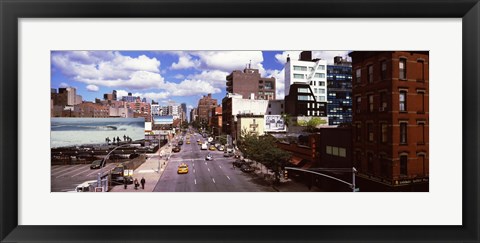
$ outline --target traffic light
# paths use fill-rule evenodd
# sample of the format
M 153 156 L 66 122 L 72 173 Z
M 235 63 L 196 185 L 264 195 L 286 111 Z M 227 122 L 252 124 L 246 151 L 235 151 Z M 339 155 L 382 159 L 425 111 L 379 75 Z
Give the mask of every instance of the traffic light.
M 287 180 L 288 178 L 288 171 L 286 170 L 284 170 L 284 179 Z

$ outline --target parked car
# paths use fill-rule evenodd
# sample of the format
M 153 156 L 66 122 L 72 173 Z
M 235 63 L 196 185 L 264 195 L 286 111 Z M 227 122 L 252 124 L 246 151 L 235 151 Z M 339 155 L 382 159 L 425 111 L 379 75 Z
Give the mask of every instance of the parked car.
M 221 145 L 218 150 L 220 151 L 224 151 L 224 147 L 225 146 Z
M 180 140 L 178 143 L 179 146 L 183 145 L 183 140 Z
M 209 150 L 214 151 L 216 150 L 215 146 L 213 145 L 212 144 L 209 148 Z
M 239 168 L 246 163 L 242 162 L 244 161 L 239 160 L 235 160 L 233 163 L 233 164 L 235 167 L 239 167 Z
M 102 160 L 96 160 L 94 161 L 93 161 L 90 167 L 90 169 L 100 169 L 102 165 Z
M 253 172 L 255 169 L 252 167 L 246 164 L 243 164 L 241 167 L 241 171 L 247 173 Z
M 134 159 L 140 156 L 141 155 L 137 153 L 133 153 L 129 155 L 129 159 Z
M 208 153 L 205 158 L 205 160 L 213 160 L 213 156 L 209 153 Z
M 180 147 L 178 146 L 176 146 L 171 150 L 176 153 L 181 151 Z

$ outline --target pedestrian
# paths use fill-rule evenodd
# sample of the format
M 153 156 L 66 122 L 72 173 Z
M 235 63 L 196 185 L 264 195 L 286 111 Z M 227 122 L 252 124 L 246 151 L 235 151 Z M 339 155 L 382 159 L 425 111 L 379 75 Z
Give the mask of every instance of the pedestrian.
M 126 135 L 124 133 L 123 138 L 123 140 L 126 141 Z
M 138 178 L 135 178 L 134 183 L 135 187 L 134 185 L 135 190 L 138 190 L 139 184 L 138 180 L 136 179 Z
M 141 182 L 140 180 L 142 187 L 143 190 L 145 186 L 145 182 L 146 182 L 143 176 L 141 180 Z
M 116 138 L 114 136 L 113 138 L 113 143 L 117 142 L 116 141 Z
M 127 179 L 125 176 L 124 181 L 124 189 L 127 189 Z
M 120 140 L 120 139 L 117 135 L 117 141 L 119 144 Z

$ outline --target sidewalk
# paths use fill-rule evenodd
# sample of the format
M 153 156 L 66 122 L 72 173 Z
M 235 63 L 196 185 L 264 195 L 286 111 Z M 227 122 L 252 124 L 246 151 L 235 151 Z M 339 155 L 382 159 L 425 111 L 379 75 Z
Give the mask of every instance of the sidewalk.
M 159 151 L 153 154 L 147 154 L 147 158 L 145 162 L 136 169 L 133 174 L 133 178 L 138 180 L 139 184 L 142 177 L 145 178 L 145 189 L 142 189 L 141 183 L 137 190 L 134 189 L 134 184 L 127 185 L 127 189 L 124 189 L 124 185 L 118 185 L 113 187 L 109 192 L 152 192 L 161 176 L 168 163 L 167 158 L 171 151 L 172 147 L 167 144 L 160 148 L 160 153 L 164 155 L 159 159 Z M 159 169 L 159 162 L 160 160 L 160 172 Z

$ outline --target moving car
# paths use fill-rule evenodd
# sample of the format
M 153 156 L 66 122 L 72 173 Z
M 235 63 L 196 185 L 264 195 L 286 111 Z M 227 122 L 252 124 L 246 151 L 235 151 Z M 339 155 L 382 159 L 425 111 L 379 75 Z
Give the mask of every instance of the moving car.
M 181 150 L 179 146 L 175 146 L 172 150 L 174 152 L 176 153 L 181 151 L 179 150 Z
M 201 150 L 207 150 L 208 149 L 207 144 L 208 143 L 203 143 L 201 146 Z
M 200 145 L 204 144 L 199 140 L 197 140 L 197 144 Z
M 75 190 L 77 192 L 89 192 L 94 191 L 94 187 L 96 186 L 97 182 L 97 180 L 88 180 L 90 181 L 86 181 L 78 185 Z
M 224 151 L 224 155 L 222 156 L 227 157 L 231 157 L 235 154 L 232 152 Z
M 102 160 L 96 160 L 94 161 L 93 161 L 90 167 L 90 169 L 100 169 L 102 165 Z
M 179 146 L 183 145 L 183 140 L 180 140 L 178 143 Z
M 224 147 L 225 146 L 221 145 L 218 150 L 220 151 L 224 151 Z
M 208 153 L 205 158 L 205 160 L 213 160 L 213 156 L 209 153 Z
M 184 163 L 183 163 L 179 165 L 177 170 L 177 174 L 184 174 L 188 173 L 188 165 Z
M 188 140 L 187 139 L 186 144 L 190 144 L 190 140 Z
M 216 150 L 215 146 L 213 145 L 212 144 L 209 148 L 209 150 L 214 151 Z

